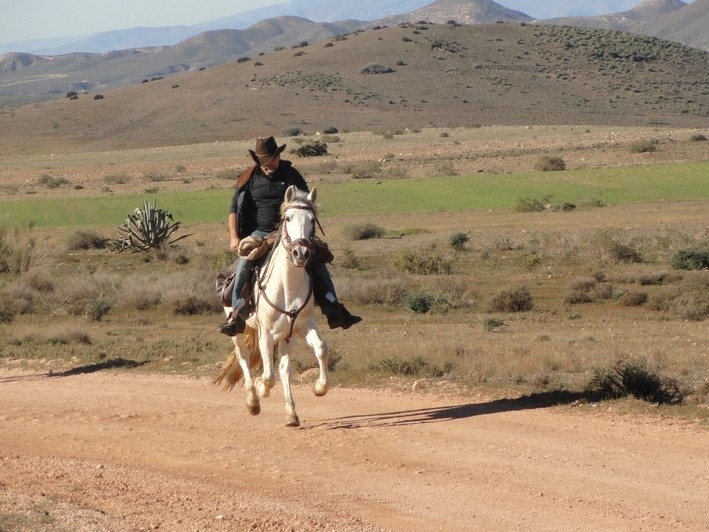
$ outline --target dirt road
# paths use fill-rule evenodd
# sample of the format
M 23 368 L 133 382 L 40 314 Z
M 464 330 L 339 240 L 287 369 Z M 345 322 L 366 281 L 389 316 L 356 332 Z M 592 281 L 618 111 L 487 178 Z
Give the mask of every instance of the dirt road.
M 264 400 L 261 416 L 248 416 L 242 391 L 225 392 L 203 379 L 134 374 L 129 370 L 108 370 L 87 374 L 50 376 L 21 370 L 1 370 L 0 375 L 0 530 L 526 530 L 705 530 L 709 521 L 709 436 L 706 429 L 676 421 L 622 416 L 608 410 L 609 404 L 541 407 L 514 400 L 493 401 L 434 392 L 431 386 L 409 392 L 333 389 L 325 398 L 316 398 L 304 384 L 294 389 L 302 427 L 287 429 L 280 385 Z

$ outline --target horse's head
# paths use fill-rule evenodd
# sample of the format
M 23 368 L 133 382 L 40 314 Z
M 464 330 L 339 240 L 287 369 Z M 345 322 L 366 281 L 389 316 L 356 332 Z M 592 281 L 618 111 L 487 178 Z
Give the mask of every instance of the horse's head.
M 315 235 L 316 213 L 316 207 L 315 202 L 317 194 L 315 188 L 308 194 L 299 190 L 295 186 L 291 186 L 286 190 L 285 200 L 281 208 L 282 216 L 282 242 L 289 254 L 289 259 L 296 267 L 305 267 L 312 255 L 312 239 Z

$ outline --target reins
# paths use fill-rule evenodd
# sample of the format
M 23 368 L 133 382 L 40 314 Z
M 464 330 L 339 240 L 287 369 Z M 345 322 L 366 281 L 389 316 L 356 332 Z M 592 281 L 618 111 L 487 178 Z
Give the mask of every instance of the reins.
M 285 243 L 285 249 L 289 251 L 295 245 L 300 244 L 310 250 L 312 246 L 312 238 L 308 240 L 302 238 L 292 242 L 288 234 L 284 221 L 284 217 L 282 217 L 278 225 L 278 232 L 277 237 L 266 259 L 265 263 L 266 267 L 262 275 L 257 274 L 257 286 L 259 293 L 270 307 L 276 311 L 288 317 L 290 321 L 289 333 L 284 339 L 288 343 L 293 334 L 294 325 L 297 318 L 300 313 L 308 304 L 313 295 L 313 286 L 312 277 L 308 271 L 308 293 L 302 305 L 297 309 L 293 310 L 289 310 L 281 308 L 272 302 L 268 297 L 265 291 L 267 277 L 270 277 L 273 267 L 271 263 L 276 248 L 283 242 Z M 312 207 L 308 205 L 293 205 L 284 210 L 295 208 L 311 211 L 320 230 L 324 233 Z M 288 259 L 290 261 L 290 253 Z

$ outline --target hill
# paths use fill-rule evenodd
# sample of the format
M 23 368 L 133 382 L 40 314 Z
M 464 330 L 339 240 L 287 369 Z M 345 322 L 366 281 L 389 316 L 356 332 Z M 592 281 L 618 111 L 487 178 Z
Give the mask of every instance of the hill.
M 408 128 L 490 125 L 565 124 L 706 126 L 709 109 L 709 63 L 706 52 L 653 38 L 600 29 L 523 24 L 457 25 L 410 24 L 335 37 L 296 48 L 288 48 L 196 72 L 189 72 L 105 92 L 81 94 L 74 101 L 63 97 L 47 102 L 3 109 L 0 115 L 0 148 L 4 153 L 39 152 L 77 147 L 84 151 L 197 143 L 247 138 L 270 131 L 276 134 L 295 128 L 312 133 L 333 125 L 341 130 L 391 131 Z

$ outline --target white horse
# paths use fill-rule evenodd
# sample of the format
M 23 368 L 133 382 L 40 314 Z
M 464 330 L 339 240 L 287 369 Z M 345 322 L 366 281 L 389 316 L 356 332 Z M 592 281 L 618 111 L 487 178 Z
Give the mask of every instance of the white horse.
M 314 385 L 315 396 L 324 396 L 329 388 L 327 365 L 328 354 L 327 347 L 318 331 L 314 307 L 312 278 L 305 267 L 312 256 L 312 239 L 315 235 L 316 219 L 316 189 L 307 194 L 290 185 L 281 208 L 281 221 L 279 233 L 270 255 L 263 266 L 256 271 L 257 284 L 254 290 L 254 300 L 255 310 L 246 321 L 245 332 L 233 338 L 235 348 L 215 380 L 215 384 L 224 383 L 224 387 L 230 390 L 243 379 L 248 410 L 253 415 L 260 414 L 260 399 L 268 396 L 276 381 L 274 369 L 275 356 L 280 352 L 279 371 L 285 397 L 286 425 L 296 427 L 300 425 L 291 391 L 290 380 L 290 364 L 293 347 L 293 337 L 302 337 L 313 350 L 319 364 L 319 376 Z M 251 370 L 262 366 L 261 376 L 251 377 Z M 225 312 L 229 315 L 232 309 L 225 306 Z

